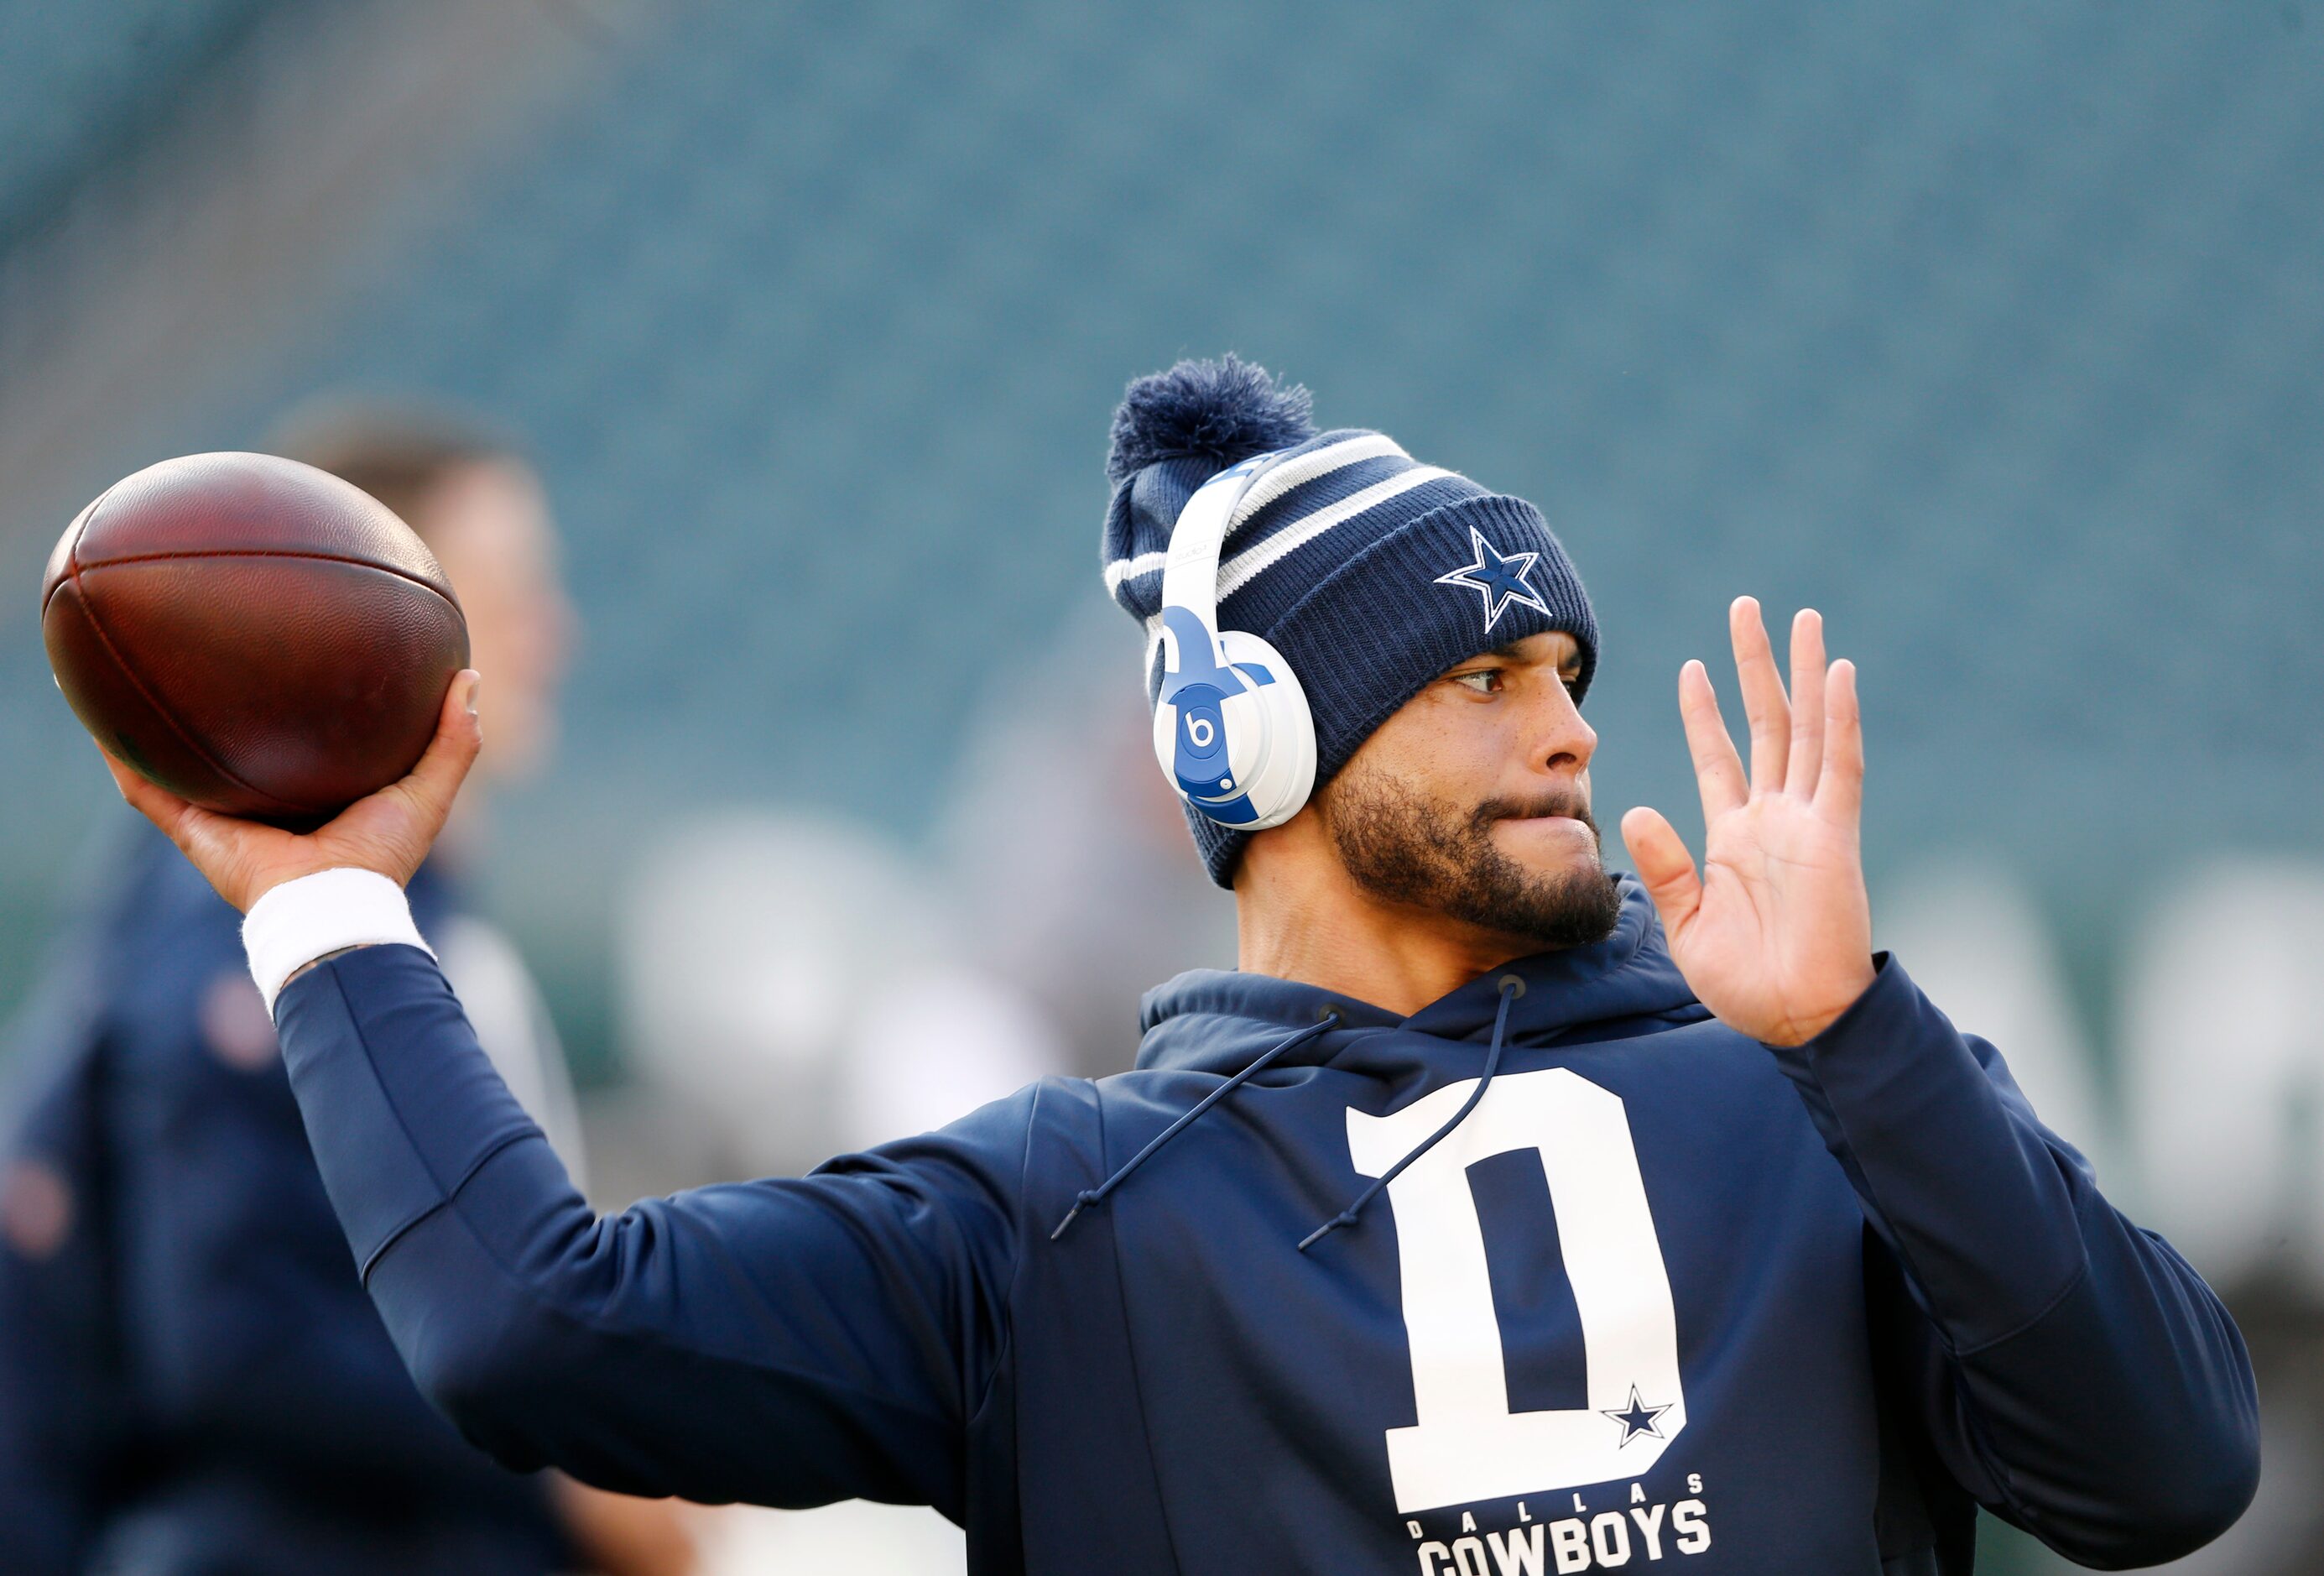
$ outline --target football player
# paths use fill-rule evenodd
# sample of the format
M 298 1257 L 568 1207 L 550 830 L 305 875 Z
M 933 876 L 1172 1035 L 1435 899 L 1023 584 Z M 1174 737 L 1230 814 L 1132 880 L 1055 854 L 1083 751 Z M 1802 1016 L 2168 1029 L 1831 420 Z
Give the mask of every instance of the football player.
M 384 1321 L 427 1394 L 500 1459 L 633 1492 L 802 1505 L 848 1496 L 929 1503 L 965 1525 L 977 1571 L 1541 1573 L 1659 1564 L 1692 1572 L 1965 1572 L 1979 1505 L 2080 1562 L 2112 1567 L 2167 1560 L 2215 1536 L 2248 1502 L 2257 1474 L 2255 1391 L 2242 1340 L 2214 1294 L 2169 1247 L 2112 1208 L 2080 1155 L 2038 1120 L 1992 1045 L 1957 1031 L 1894 959 L 1874 954 L 1858 837 L 1865 765 L 1854 668 L 1829 658 L 1814 613 L 1792 625 L 1787 689 L 1755 603 L 1738 599 L 1730 624 L 1748 758 L 1731 743 L 1705 668 L 1688 663 L 1677 688 L 1708 826 L 1700 865 L 1656 811 L 1624 818 L 1636 878 L 1603 867 L 1589 786 L 1599 630 L 1580 578 L 1539 513 L 1359 430 L 1314 431 L 1305 394 L 1230 357 L 1137 382 L 1114 422 L 1105 582 L 1146 631 L 1156 745 L 1210 872 L 1239 904 L 1240 969 L 1184 975 L 1148 995 L 1137 1069 L 1102 1080 L 1048 1080 L 930 1135 L 835 1161 L 807 1178 L 711 1188 L 595 1217 L 480 1051 L 401 895 L 479 746 L 472 674 L 455 681 L 434 746 L 412 776 L 304 838 L 196 811 L 116 766 L 118 783 L 235 904 L 332 1198 Z M 1023 817 L 990 828 L 1000 840 L 1041 837 L 1041 763 L 1026 762 Z

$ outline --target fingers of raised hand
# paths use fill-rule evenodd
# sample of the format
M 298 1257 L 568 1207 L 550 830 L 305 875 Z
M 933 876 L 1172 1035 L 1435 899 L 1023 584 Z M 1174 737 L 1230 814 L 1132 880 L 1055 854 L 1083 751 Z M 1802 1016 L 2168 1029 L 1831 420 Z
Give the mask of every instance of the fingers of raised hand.
M 1865 765 L 1855 666 L 1844 658 L 1831 663 L 1824 688 L 1824 737 L 1820 774 L 1813 798 L 1818 810 L 1853 824 L 1860 814 Z
M 1702 662 L 1691 660 L 1683 666 L 1679 684 L 1682 718 L 1707 822 L 1741 806 L 1748 798 L 1748 789 L 1738 756 L 1721 716 L 1708 672 Z
M 1785 790 L 1798 798 L 1812 798 L 1816 790 L 1821 770 L 1826 728 L 1826 657 L 1820 614 L 1812 609 L 1801 609 L 1792 626 L 1791 661 L 1792 734 L 1784 782 Z
M 1676 935 L 1692 919 L 1701 902 L 1702 886 L 1692 858 L 1677 832 L 1659 812 L 1643 806 L 1631 809 L 1623 818 L 1619 828 L 1641 881 L 1655 906 L 1666 932 Z
M 1742 596 L 1730 605 L 1730 633 L 1742 696 L 1752 738 L 1751 786 L 1753 793 L 1778 792 L 1784 785 L 1791 724 L 1790 709 L 1757 599 Z

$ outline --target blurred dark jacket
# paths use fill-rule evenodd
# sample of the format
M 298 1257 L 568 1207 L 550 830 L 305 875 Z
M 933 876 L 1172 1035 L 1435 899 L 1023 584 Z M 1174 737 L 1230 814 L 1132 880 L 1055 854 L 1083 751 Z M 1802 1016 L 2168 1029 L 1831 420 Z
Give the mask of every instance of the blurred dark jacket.
M 0 1210 L 0 1571 L 20 1576 L 91 1571 L 127 1576 L 349 1576 L 547 1571 L 567 1562 L 543 1481 L 503 1470 L 466 1442 L 416 1392 L 361 1284 L 321 1186 L 266 1015 L 242 959 L 237 916 L 160 836 L 142 828 L 112 858 L 91 912 L 50 961 L 38 999 L 17 1028 Z M 424 871 L 410 887 L 418 923 L 433 941 L 459 922 L 441 876 Z

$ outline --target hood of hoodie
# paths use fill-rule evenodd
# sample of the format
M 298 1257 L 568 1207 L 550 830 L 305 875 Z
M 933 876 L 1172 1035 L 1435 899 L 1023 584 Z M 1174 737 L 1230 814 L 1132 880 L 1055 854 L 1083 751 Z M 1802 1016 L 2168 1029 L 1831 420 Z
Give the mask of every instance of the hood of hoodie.
M 1614 1038 L 1708 1018 L 1673 962 L 1650 901 L 1635 876 L 1618 876 L 1621 909 L 1614 932 L 1601 943 L 1525 957 L 1489 971 L 1406 1017 L 1346 995 L 1268 976 L 1209 969 L 1188 971 L 1148 992 L 1141 1004 L 1142 1039 L 1137 1067 L 1231 1074 L 1285 1036 L 1336 1011 L 1341 1021 L 1333 1032 L 1283 1056 L 1285 1066 L 1339 1061 L 1352 1033 L 1396 1029 L 1448 1042 L 1488 1042 L 1500 1005 L 1500 979 L 1514 974 L 1526 987 L 1510 1008 L 1506 1041 L 1514 1047 Z

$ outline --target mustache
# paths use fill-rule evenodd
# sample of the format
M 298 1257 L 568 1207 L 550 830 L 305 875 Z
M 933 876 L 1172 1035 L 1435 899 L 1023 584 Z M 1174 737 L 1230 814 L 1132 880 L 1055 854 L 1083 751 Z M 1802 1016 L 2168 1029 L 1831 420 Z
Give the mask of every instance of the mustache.
M 1521 797 L 1504 797 L 1487 800 L 1479 804 L 1471 816 L 1472 827 L 1480 833 L 1500 820 L 1544 818 L 1556 816 L 1572 819 L 1586 826 L 1595 837 L 1600 834 L 1586 796 L 1572 790 L 1546 789 L 1538 793 Z
M 1545 788 L 1539 793 L 1500 800 L 1486 800 L 1469 814 L 1469 822 L 1480 832 L 1497 820 L 1529 820 L 1545 816 L 1568 816 L 1597 833 L 1597 821 L 1590 818 L 1590 797 L 1569 788 Z

